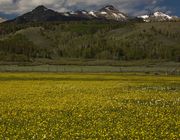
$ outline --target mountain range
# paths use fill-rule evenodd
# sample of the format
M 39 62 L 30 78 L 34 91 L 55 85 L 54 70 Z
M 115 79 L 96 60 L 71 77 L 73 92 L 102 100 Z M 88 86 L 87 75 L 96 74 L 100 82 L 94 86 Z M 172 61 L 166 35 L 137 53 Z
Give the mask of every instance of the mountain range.
M 178 20 L 178 17 L 176 16 L 171 16 L 160 11 L 157 11 L 148 15 L 137 16 L 139 17 L 137 18 L 142 18 L 144 22 L 145 21 L 146 22 L 157 21 L 161 22 L 162 21 L 174 21 Z
M 138 20 L 146 22 L 157 21 L 171 21 L 178 20 L 178 17 L 169 15 L 159 11 L 153 13 L 153 14 L 137 16 L 138 17 L 131 17 L 115 8 L 114 6 L 110 5 L 108 5 L 96 11 L 90 10 L 92 11 L 80 10 L 76 11 L 62 12 L 62 13 L 49 9 L 42 5 L 40 5 L 33 10 L 29 12 L 17 17 L 14 19 L 6 21 L 7 22 L 21 23 L 34 22 L 56 21 L 70 21 L 89 20 L 110 20 L 122 22 L 126 22 L 132 20 Z M 2 21 L 1 18 L 0 21 Z
M 88 60 L 98 61 L 101 60 L 110 60 L 114 61 L 121 60 L 125 61 L 140 60 L 154 60 L 173 61 L 180 62 L 180 22 L 177 17 L 172 16 L 160 11 L 153 12 L 147 15 L 143 15 L 136 17 L 131 17 L 126 14 L 121 12 L 113 6 L 109 5 L 95 11 L 92 10 L 88 11 L 82 10 L 65 12 L 61 13 L 54 11 L 43 6 L 39 6 L 33 10 L 29 12 L 17 17 L 14 19 L 6 21 L 0 24 L 0 63 L 9 62 L 35 62 L 44 64 L 48 63 L 74 64 L 74 60 L 86 62 Z M 176 20 L 178 22 L 168 22 Z M 70 60 L 70 63 L 66 62 Z

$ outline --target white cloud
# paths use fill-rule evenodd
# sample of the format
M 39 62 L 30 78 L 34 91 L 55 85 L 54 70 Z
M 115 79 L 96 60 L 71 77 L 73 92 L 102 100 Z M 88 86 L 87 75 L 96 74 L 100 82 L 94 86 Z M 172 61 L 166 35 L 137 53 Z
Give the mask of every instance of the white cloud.
M 133 14 L 136 12 L 144 12 L 144 10 L 140 10 L 139 7 L 142 6 L 146 7 L 147 6 L 152 6 L 163 0 L 110 0 L 112 1 L 108 0 L 74 0 L 0 0 L 0 12 L 7 14 L 21 14 L 31 10 L 37 6 L 40 5 L 44 5 L 48 7 L 49 8 L 59 11 L 63 11 L 77 9 L 86 9 L 88 10 L 92 8 L 95 9 L 100 8 L 105 5 L 110 4 L 114 5 L 117 8 L 123 12 Z

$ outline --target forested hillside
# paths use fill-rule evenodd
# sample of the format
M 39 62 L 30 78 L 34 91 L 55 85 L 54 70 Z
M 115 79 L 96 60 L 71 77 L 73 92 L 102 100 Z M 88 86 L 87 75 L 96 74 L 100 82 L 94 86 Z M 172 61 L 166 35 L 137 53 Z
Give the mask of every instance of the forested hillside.
M 71 22 L 56 22 L 36 23 L 18 24 L 8 23 L 4 24 L 0 24 L 0 61 L 35 61 L 38 59 L 45 59 L 56 60 L 70 58 L 76 58 L 84 60 L 85 59 L 110 60 L 145 60 L 143 59 L 157 60 L 180 61 L 180 22 L 163 22 L 147 23 L 131 22 L 123 23 L 108 21 L 73 21 Z

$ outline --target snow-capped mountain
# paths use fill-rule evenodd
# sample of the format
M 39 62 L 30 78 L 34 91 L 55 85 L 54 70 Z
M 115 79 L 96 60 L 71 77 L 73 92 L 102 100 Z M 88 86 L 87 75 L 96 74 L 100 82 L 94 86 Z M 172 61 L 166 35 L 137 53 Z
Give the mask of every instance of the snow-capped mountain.
M 136 21 L 140 22 L 144 21 L 144 22 L 163 21 L 171 21 L 176 20 L 179 18 L 171 16 L 162 12 L 155 12 L 152 14 L 148 15 L 144 15 L 136 17 L 129 17 L 125 14 L 120 11 L 113 6 L 112 5 L 108 5 L 96 11 L 90 10 L 91 11 L 81 10 L 76 11 L 62 12 L 60 13 L 53 10 L 47 8 L 41 5 L 41 6 L 36 7 L 35 9 L 29 12 L 17 17 L 14 19 L 6 21 L 7 22 L 22 23 L 35 22 L 39 22 L 58 21 L 73 21 L 90 20 L 94 19 L 95 20 L 110 20 L 122 22 L 131 21 Z M 0 22 L 3 21 L 0 17 Z
M 90 10 L 88 14 L 93 17 L 97 18 L 98 16 L 97 17 L 97 12 L 92 10 L 91 11 Z
M 15 18 L 15 19 L 7 21 L 8 22 L 23 23 L 32 22 L 36 22 L 55 21 L 72 21 L 85 20 L 89 20 L 93 19 L 100 20 L 104 19 L 107 20 L 124 21 L 128 20 L 128 17 L 123 13 L 118 10 L 111 5 L 106 6 L 97 11 L 86 11 L 84 10 L 72 11 L 60 13 L 47 8 L 46 7 L 41 5 L 41 6 L 36 7 L 35 9 L 25 14 Z
M 138 16 L 138 18 L 142 18 L 145 22 L 149 22 L 158 21 L 158 22 L 165 21 L 172 21 L 177 19 L 177 17 L 173 16 L 171 16 L 162 12 L 158 11 L 156 12 L 152 13 L 154 14 L 146 15 Z
M 126 21 L 128 19 L 127 15 L 126 15 L 118 10 L 113 6 L 111 5 L 107 5 L 109 6 L 106 6 L 97 11 L 94 11 L 92 10 L 88 12 L 89 11 L 82 10 L 69 12 L 68 14 L 66 13 L 63 15 L 70 16 L 81 17 L 89 19 L 104 19 L 109 20 L 122 21 Z
M 89 11 L 89 12 L 88 14 L 95 18 L 104 19 L 111 20 L 120 21 L 124 21 L 128 20 L 128 16 L 121 12 L 113 6 L 111 5 L 107 5 L 109 6 L 106 6 L 102 8 L 98 11 Z
M 125 21 L 128 19 L 128 16 L 121 12 L 113 6 L 112 5 L 108 5 L 108 6 L 103 7 L 105 8 L 100 9 L 99 13 L 97 14 L 101 17 L 103 17 L 110 20 Z
M 73 11 L 69 12 L 70 16 L 74 17 L 75 18 L 89 19 L 93 18 L 91 17 L 93 16 L 89 15 L 89 12 L 85 10 L 79 10 L 77 11 Z

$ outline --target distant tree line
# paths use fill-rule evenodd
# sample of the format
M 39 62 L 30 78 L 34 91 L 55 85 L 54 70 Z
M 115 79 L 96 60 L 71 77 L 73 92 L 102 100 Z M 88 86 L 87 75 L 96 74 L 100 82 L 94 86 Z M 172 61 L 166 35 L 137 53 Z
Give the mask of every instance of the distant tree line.
M 180 31 L 170 30 L 166 29 L 165 31 L 161 26 L 150 26 L 142 28 L 137 28 L 136 23 L 126 23 L 108 22 L 86 21 L 79 22 L 63 22 L 43 23 L 15 24 L 4 24 L 0 26 L 0 60 L 9 61 L 32 61 L 37 58 L 55 59 L 62 58 L 96 59 L 126 60 L 158 59 L 163 59 L 167 60 L 180 61 L 180 44 L 179 46 Z M 41 31 L 37 31 L 41 35 L 40 39 L 44 38 L 46 40 L 50 41 L 52 45 L 47 48 L 43 46 L 36 46 L 35 40 L 31 40 L 27 35 L 19 34 L 15 33 L 19 30 L 28 28 L 29 27 L 42 27 Z M 143 27 L 145 23 L 141 23 Z

